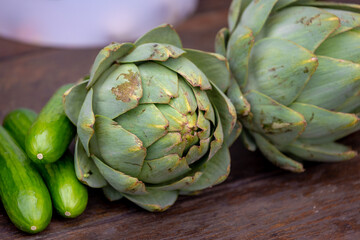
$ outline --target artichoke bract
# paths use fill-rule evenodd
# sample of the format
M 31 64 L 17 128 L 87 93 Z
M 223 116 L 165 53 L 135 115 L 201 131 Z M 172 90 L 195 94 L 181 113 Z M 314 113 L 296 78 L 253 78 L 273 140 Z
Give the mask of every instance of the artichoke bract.
M 77 176 L 81 181 L 91 187 L 102 188 L 106 196 L 112 201 L 124 197 L 145 209 L 151 211 L 164 211 L 174 203 L 179 194 L 190 194 L 217 184 L 225 180 L 230 171 L 230 157 L 228 147 L 240 134 L 241 126 L 237 121 L 235 108 L 224 92 L 229 88 L 231 79 L 227 61 L 223 56 L 189 49 L 183 49 L 179 36 L 170 25 L 164 25 L 150 31 L 134 43 L 113 43 L 101 50 L 97 56 L 88 77 L 66 92 L 64 96 L 65 111 L 70 120 L 77 126 L 77 137 L 75 153 L 75 165 Z
M 358 130 L 360 126 L 358 115 L 360 107 L 360 5 L 313 1 L 283 0 L 234 0 L 230 7 L 228 20 L 229 28 L 222 28 L 216 36 L 215 51 L 227 57 L 234 80 L 226 93 L 235 105 L 240 121 L 245 125 L 241 137 L 247 148 L 254 151 L 258 147 L 263 154 L 273 163 L 284 169 L 296 172 L 304 171 L 302 161 L 336 162 L 353 158 L 357 155 L 356 151 L 335 141 Z

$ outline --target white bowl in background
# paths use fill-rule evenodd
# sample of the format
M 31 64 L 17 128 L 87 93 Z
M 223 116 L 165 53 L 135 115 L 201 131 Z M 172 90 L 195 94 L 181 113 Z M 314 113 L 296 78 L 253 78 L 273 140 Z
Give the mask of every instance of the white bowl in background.
M 194 11 L 197 4 L 197 0 L 0 0 L 0 36 L 32 44 L 56 47 L 101 47 L 111 42 L 115 41 L 120 42 L 133 41 L 151 29 L 161 24 L 166 23 L 175 24 L 181 21 Z

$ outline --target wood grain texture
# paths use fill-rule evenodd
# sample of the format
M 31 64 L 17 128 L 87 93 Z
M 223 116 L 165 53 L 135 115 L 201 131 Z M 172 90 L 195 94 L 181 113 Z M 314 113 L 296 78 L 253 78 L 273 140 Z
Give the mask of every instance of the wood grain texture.
M 32 53 L 36 51 L 43 50 L 42 48 L 34 46 L 26 45 L 28 44 L 23 44 L 5 39 L 0 39 L 0 63 L 3 59 L 4 60 L 11 58 L 15 58 L 20 55 L 28 53 Z
M 20 232 L 10 222 L 3 208 L 0 206 L 0 239 L 360 239 L 360 157 L 344 163 L 329 164 L 305 163 L 306 173 L 294 174 L 283 171 L 273 166 L 258 152 L 249 152 L 242 147 L 239 141 L 231 148 L 232 162 L 232 170 L 230 176 L 224 183 L 207 190 L 196 196 L 182 196 L 173 207 L 163 213 L 148 213 L 126 200 L 110 203 L 99 190 L 90 189 L 89 204 L 84 214 L 75 219 L 63 219 L 56 215 L 47 229 L 42 233 L 32 236 Z M 0 39 L 0 120 L 9 111 L 18 107 L 27 107 L 39 111 L 59 85 L 75 81 L 88 72 L 99 49 L 77 50 L 66 50 L 35 47 Z M 230 1 L 202 0 L 197 13 L 185 22 L 176 27 L 183 40 L 184 46 L 213 51 L 213 39 L 217 30 L 226 25 L 227 8 Z M 360 152 L 360 133 L 349 136 L 342 141 Z

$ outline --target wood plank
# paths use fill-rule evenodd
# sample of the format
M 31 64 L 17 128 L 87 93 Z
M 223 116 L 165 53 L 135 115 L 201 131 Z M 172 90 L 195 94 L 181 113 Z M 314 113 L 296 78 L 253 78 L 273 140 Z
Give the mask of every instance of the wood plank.
M 229 8 L 231 1 L 232 0 L 220 0 L 222 1 L 214 0 L 199 0 L 198 2 L 197 13 L 209 12 L 226 10 Z
M 24 54 L 28 53 L 27 54 L 35 52 L 40 50 L 44 50 L 40 47 L 34 46 L 17 42 L 3 38 L 0 37 L 0 62 L 4 59 L 11 57 L 12 58 Z

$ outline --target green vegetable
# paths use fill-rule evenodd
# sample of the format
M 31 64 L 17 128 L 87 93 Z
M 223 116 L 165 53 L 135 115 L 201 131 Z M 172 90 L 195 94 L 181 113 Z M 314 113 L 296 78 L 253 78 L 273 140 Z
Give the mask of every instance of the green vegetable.
M 52 208 L 50 195 L 41 177 L 33 165 L 33 164 L 20 147 L 2 126 L 0 126 L 0 196 L 5 209 L 10 219 L 20 230 L 30 233 L 36 233 L 45 229 L 50 222 L 52 214 Z
M 216 40 L 216 51 L 228 58 L 231 71 L 235 79 L 227 94 L 236 107 L 238 115 L 245 128 L 242 134 L 243 141 L 250 150 L 255 150 L 257 146 L 269 160 L 281 168 L 296 172 L 304 171 L 301 161 L 337 162 L 353 158 L 357 155 L 356 151 L 335 141 L 360 129 L 359 113 L 360 105 L 360 5 L 319 1 L 281 0 L 234 0 L 229 11 L 229 29 L 225 28 L 218 33 Z M 241 94 L 239 87 L 245 94 Z
M 42 110 L 30 129 L 26 138 L 25 143 L 26 151 L 31 160 L 32 160 L 36 163 L 41 163 L 41 164 L 54 162 L 58 160 L 64 153 L 74 137 L 75 133 L 75 128 L 65 115 L 62 103 L 62 97 L 65 91 L 73 85 L 69 84 L 59 88 Z
M 96 58 L 90 73 L 90 79 L 81 82 L 65 94 L 65 113 L 77 127 L 78 139 L 76 143 L 75 164 L 78 178 L 91 187 L 104 188 L 105 195 L 111 200 L 116 200 L 123 196 L 148 211 L 164 211 L 174 203 L 179 194 L 186 194 L 213 186 L 225 180 L 230 171 L 230 159 L 228 147 L 240 132 L 240 126 L 236 124 L 236 113 L 233 105 L 223 92 L 230 86 L 230 75 L 225 58 L 219 55 L 188 49 L 183 49 L 179 37 L 170 25 L 164 25 L 150 31 L 133 44 L 129 43 L 122 44 L 114 43 L 102 49 Z
M 24 151 L 25 149 L 25 138 L 32 124 L 35 120 L 37 116 L 36 112 L 33 111 L 29 109 L 21 108 L 12 111 L 6 115 L 3 121 L 3 125 L 4 127 L 16 141 L 21 147 Z
M 48 187 L 55 208 L 60 215 L 67 218 L 74 218 L 82 214 L 85 209 L 87 205 L 88 199 L 88 193 L 86 187 L 80 183 L 76 176 L 74 166 L 73 156 L 68 152 L 62 156 L 60 160 L 54 163 L 46 164 L 43 165 L 39 164 L 37 166 L 38 169 Z
M 61 216 L 73 218 L 76 217 L 84 211 L 86 207 L 88 199 L 88 195 L 86 187 L 80 183 L 76 177 L 74 167 L 73 158 L 70 153 L 66 152 L 56 163 L 42 164 L 36 164 L 36 166 L 43 178 L 50 192 L 50 193 L 54 207 Z M 31 110 L 25 109 L 18 109 L 9 113 L 5 118 L 3 125 L 8 131 L 17 141 L 19 145 L 24 146 L 26 134 L 35 119 L 37 114 Z

